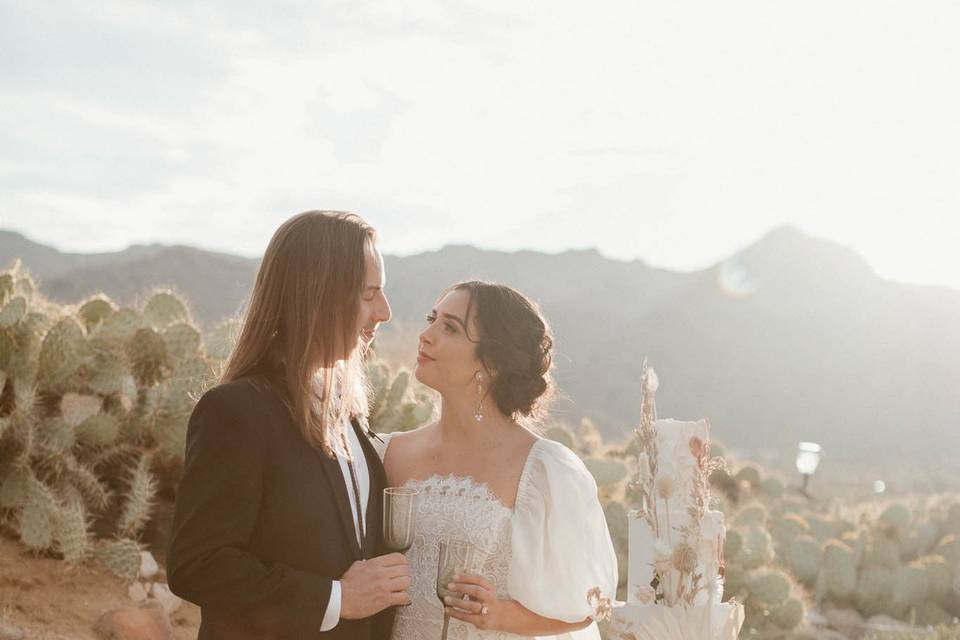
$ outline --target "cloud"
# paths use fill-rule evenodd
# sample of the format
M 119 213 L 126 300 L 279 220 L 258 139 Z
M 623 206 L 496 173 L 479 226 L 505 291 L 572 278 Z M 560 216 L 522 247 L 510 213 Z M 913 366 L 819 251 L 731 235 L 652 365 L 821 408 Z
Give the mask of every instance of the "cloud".
M 304 208 L 339 206 L 367 209 L 401 246 L 431 248 L 445 242 L 474 242 L 491 246 L 597 246 L 609 254 L 697 265 L 784 222 L 858 246 L 895 272 L 897 252 L 883 248 L 891 237 L 901 244 L 899 255 L 923 255 L 923 230 L 956 212 L 955 166 L 960 165 L 960 91 L 952 79 L 960 54 L 954 39 L 960 8 L 943 0 L 927 11 L 900 3 L 861 4 L 744 2 L 732 4 L 611 2 L 602 9 L 576 2 L 432 1 L 218 2 L 6 3 L 0 9 L 0 100 L 0 224 L 33 225 L 52 241 L 74 247 L 171 237 L 215 239 L 220 247 L 254 252 L 279 219 Z M 81 238 L 53 221 L 70 217 L 102 223 L 122 217 L 107 234 Z M 931 269 L 960 273 L 959 259 L 923 262 Z M 599 224 L 583 227 L 583 211 L 596 215 Z M 631 230 L 610 238 L 609 226 Z

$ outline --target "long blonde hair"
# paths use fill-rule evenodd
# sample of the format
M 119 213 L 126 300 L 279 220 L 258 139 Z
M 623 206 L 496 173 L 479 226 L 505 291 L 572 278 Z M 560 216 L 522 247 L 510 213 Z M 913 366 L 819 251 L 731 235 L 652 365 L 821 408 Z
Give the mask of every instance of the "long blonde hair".
M 362 344 L 348 345 L 358 334 L 360 300 L 365 284 L 365 249 L 375 243 L 376 231 L 357 214 L 337 211 L 307 211 L 292 217 L 280 226 L 271 239 L 261 262 L 236 343 L 224 366 L 218 382 L 225 383 L 264 369 L 277 373 L 286 387 L 284 400 L 303 435 L 311 445 L 332 457 L 341 448 L 338 439 L 344 418 L 365 415 L 367 411 Z M 348 357 L 342 360 L 344 348 L 349 349 Z

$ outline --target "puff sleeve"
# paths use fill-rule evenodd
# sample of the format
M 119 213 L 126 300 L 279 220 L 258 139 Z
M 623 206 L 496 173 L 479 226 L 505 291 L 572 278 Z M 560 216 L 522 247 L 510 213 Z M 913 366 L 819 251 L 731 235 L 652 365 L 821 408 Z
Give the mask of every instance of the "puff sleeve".
M 518 488 L 512 532 L 512 554 L 507 583 L 509 596 L 528 609 L 542 616 L 571 623 L 579 622 L 594 614 L 587 597 L 588 590 L 599 587 L 604 597 L 615 598 L 618 579 L 617 560 L 598 495 L 595 480 L 580 459 L 562 444 L 549 440 L 539 440 L 532 450 Z

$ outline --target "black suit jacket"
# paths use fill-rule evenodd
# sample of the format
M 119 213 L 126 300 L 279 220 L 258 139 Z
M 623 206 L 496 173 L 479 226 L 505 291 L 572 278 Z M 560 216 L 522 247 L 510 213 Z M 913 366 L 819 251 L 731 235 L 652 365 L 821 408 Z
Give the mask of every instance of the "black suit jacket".
M 354 561 L 382 554 L 381 539 L 382 491 L 387 482 L 380 458 L 354 420 L 370 474 L 370 494 L 365 516 L 366 532 L 362 550 L 357 540 L 345 481 L 338 462 L 308 445 L 283 401 L 283 386 L 271 378 L 254 375 L 209 389 L 195 405 L 188 427 L 184 474 L 178 488 L 167 565 L 167 578 L 172 592 L 202 607 L 199 640 L 258 638 L 388 640 L 393 608 L 371 618 L 353 621 L 343 620 L 330 632 L 319 632 L 334 580 L 339 579 Z

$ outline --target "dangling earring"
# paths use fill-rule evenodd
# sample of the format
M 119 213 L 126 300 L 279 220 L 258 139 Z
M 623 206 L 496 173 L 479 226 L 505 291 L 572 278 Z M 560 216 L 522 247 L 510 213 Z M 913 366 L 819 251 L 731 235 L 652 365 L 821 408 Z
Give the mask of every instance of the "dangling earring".
M 477 382 L 477 400 L 478 402 L 474 416 L 474 419 L 478 422 L 482 421 L 483 417 L 482 408 L 483 392 L 483 388 L 481 383 L 482 379 L 482 373 L 478 372 L 474 375 Z

